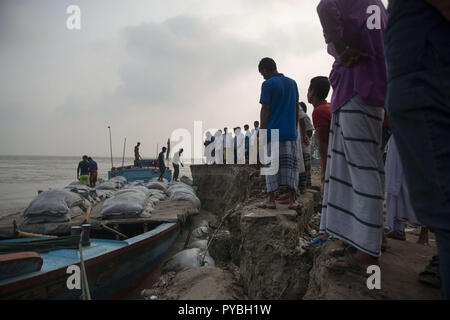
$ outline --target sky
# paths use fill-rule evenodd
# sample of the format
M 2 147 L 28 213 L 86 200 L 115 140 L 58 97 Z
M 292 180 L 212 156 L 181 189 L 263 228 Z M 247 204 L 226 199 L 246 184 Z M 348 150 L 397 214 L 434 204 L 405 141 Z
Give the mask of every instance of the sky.
M 109 125 L 111 130 L 113 156 L 121 157 L 126 137 L 126 156 L 133 156 L 133 148 L 137 141 L 141 142 L 140 154 L 145 157 L 155 157 L 157 144 L 161 147 L 177 128 L 184 128 L 194 135 L 194 121 L 201 121 L 203 129 L 243 126 L 259 119 L 260 106 L 259 101 L 262 79 L 257 67 L 261 57 L 271 57 L 277 62 L 278 71 L 297 81 L 301 101 L 307 102 L 306 94 L 310 79 L 316 76 L 329 76 L 333 59 L 327 54 L 321 26 L 316 12 L 317 0 L 135 0 L 0 0 L 0 155 L 77 155 L 110 156 Z M 70 15 L 66 11 L 70 5 L 77 5 L 81 11 L 81 30 L 69 30 L 65 24 Z M 312 114 L 312 106 L 308 104 L 308 115 Z

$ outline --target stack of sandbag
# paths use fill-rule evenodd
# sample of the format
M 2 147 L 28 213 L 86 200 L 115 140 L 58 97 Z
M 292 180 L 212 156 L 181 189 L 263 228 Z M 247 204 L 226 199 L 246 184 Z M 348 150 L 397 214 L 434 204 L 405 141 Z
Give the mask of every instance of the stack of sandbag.
M 145 188 L 147 193 L 142 190 L 138 190 L 134 188 L 124 189 L 116 192 L 113 197 L 106 200 L 103 204 L 100 213 L 100 217 L 103 219 L 123 219 L 130 218 L 151 217 L 150 213 L 153 209 L 152 203 L 148 201 L 149 197 L 149 191 Z
M 104 182 L 100 184 L 95 188 L 98 190 L 109 190 L 114 191 L 118 189 L 120 189 L 127 183 L 127 179 L 125 177 L 121 176 L 117 176 Z
M 184 200 L 189 201 L 195 205 L 199 210 L 201 206 L 201 204 L 200 199 L 197 197 L 195 191 L 193 187 L 187 184 L 180 182 L 172 182 L 167 189 L 167 194 L 169 195 L 169 199 L 172 200 Z
M 23 225 L 52 222 L 68 222 L 72 218 L 83 214 L 85 209 L 85 203 L 83 198 L 79 194 L 63 189 L 51 189 L 41 193 L 33 199 L 29 206 L 23 213 Z
M 149 201 L 152 203 L 153 207 L 154 207 L 161 201 L 167 198 L 167 197 L 166 193 L 160 190 L 156 189 L 149 189 L 150 195 Z
M 70 184 L 63 189 L 65 189 L 78 194 L 84 198 L 88 203 L 88 205 L 94 205 L 101 201 L 101 200 L 97 195 L 97 193 L 95 189 L 87 186 L 85 185 L 74 185 Z
M 157 177 L 153 179 L 145 186 L 149 189 L 153 189 L 162 191 L 165 193 L 167 193 L 167 189 L 169 184 L 165 181 L 157 181 Z

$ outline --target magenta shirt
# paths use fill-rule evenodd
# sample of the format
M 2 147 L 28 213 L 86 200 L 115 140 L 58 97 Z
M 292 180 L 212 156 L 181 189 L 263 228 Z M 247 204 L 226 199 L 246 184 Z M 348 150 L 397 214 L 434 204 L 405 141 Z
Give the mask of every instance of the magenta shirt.
M 359 95 L 366 104 L 377 107 L 384 107 L 387 88 L 387 69 L 384 54 L 384 40 L 383 36 L 387 20 L 387 14 L 385 8 L 380 0 L 321 0 L 317 9 L 323 29 L 325 40 L 328 45 L 328 51 L 335 59 L 329 79 L 333 90 L 331 101 L 331 111 L 335 112 L 356 95 Z M 356 48 L 369 55 L 370 57 L 349 68 L 340 65 L 338 57 L 331 42 L 335 40 L 343 40 L 348 46 Z M 367 13 L 367 8 L 372 5 L 377 5 L 380 9 L 381 29 L 374 29 L 370 30 L 367 26 L 367 21 L 373 13 Z

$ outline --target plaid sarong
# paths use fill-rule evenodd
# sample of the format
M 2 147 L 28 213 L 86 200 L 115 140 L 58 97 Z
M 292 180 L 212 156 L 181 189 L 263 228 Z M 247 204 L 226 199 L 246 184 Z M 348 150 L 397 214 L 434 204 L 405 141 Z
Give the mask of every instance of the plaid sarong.
M 304 190 L 308 187 L 311 187 L 311 155 L 307 153 L 303 153 L 303 160 L 304 162 L 305 172 L 299 174 L 299 185 L 300 189 Z
M 298 187 L 299 170 L 298 161 L 298 157 L 297 146 L 296 141 L 279 141 L 279 154 L 278 163 L 279 169 L 276 175 L 266 175 L 266 182 L 267 192 L 274 192 L 278 190 L 279 186 L 285 185 L 297 191 Z M 269 148 L 268 152 L 270 155 L 270 143 L 268 146 Z

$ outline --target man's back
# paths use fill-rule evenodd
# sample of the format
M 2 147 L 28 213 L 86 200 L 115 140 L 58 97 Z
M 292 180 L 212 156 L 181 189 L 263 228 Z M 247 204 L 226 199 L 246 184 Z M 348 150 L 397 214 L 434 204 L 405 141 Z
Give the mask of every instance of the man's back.
M 269 105 L 270 111 L 269 121 L 267 125 L 267 130 L 275 129 L 279 129 L 279 141 L 296 141 L 296 104 L 299 99 L 299 95 L 296 82 L 280 73 L 277 73 L 262 83 L 261 96 L 260 102 Z M 270 137 L 270 130 L 267 135 Z
M 165 166 L 164 157 L 164 152 L 160 152 L 158 158 L 158 165 L 159 167 L 163 167 Z
M 90 160 L 89 163 L 90 167 L 90 171 L 91 173 L 96 172 L 97 172 L 98 168 L 97 164 L 94 160 Z
M 78 169 L 80 171 L 80 175 L 89 175 L 90 171 L 90 165 L 88 161 L 85 161 L 83 160 L 79 162 Z

